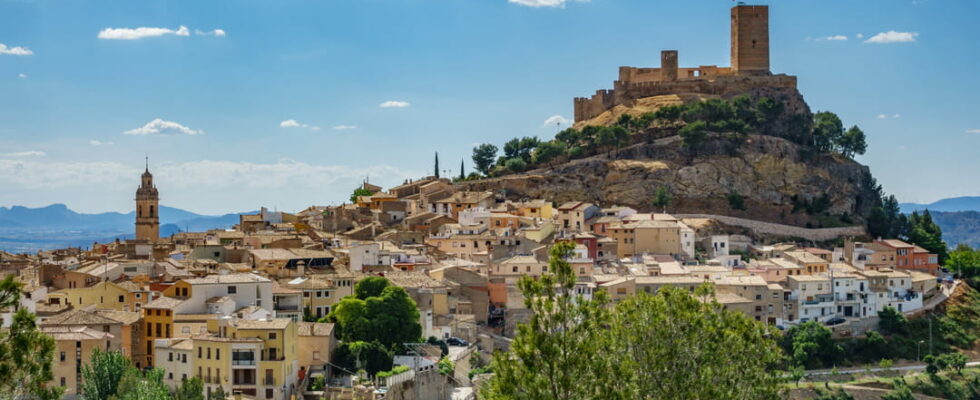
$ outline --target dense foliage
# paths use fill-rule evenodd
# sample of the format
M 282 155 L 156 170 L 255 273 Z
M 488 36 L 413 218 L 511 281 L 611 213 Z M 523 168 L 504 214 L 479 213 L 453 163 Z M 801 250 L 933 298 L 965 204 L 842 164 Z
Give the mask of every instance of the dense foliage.
M 14 399 L 31 398 L 44 400 L 60 398 L 63 391 L 61 387 L 47 384 L 54 379 L 52 367 L 55 351 L 54 339 L 40 332 L 37 325 L 35 315 L 22 308 L 13 313 L 11 327 L 0 330 L 0 399 Z M 14 309 L 20 298 L 21 284 L 15 280 L 14 275 L 8 275 L 0 281 L 0 309 Z
M 204 386 L 200 378 L 196 377 L 183 381 L 173 392 L 163 382 L 164 371 L 160 369 L 151 369 L 144 372 L 136 368 L 128 358 L 118 352 L 95 350 L 89 362 L 82 367 L 81 399 L 142 400 L 146 399 L 153 400 L 204 400 Z
M 388 280 L 382 277 L 368 277 L 358 282 L 354 290 L 354 295 L 342 299 L 322 321 L 335 323 L 335 332 L 342 343 L 336 350 L 337 364 L 348 371 L 366 370 L 372 376 L 378 372 L 391 369 L 393 354 L 404 351 L 404 343 L 418 342 L 421 337 L 421 326 L 419 322 L 419 312 L 414 301 L 403 288 L 391 285 Z
M 519 283 L 527 307 L 534 312 L 529 323 L 521 325 L 508 353 L 496 353 L 491 364 L 494 376 L 484 387 L 481 397 L 491 399 L 614 399 L 661 398 L 712 399 L 716 398 L 743 399 L 778 398 L 778 378 L 773 369 L 781 357 L 770 329 L 740 313 L 729 311 L 715 301 L 709 286 L 701 287 L 695 297 L 686 290 L 667 287 L 653 295 L 640 293 L 613 306 L 608 296 L 601 290 L 588 299 L 574 293 L 575 276 L 566 260 L 573 250 L 572 244 L 560 243 L 552 247 L 549 268 L 555 275 L 545 275 L 538 279 L 524 278 Z
M 359 188 L 355 188 L 350 197 L 351 203 L 357 203 L 358 197 L 365 196 L 370 196 L 375 193 L 371 191 L 362 187 L 357 187 Z

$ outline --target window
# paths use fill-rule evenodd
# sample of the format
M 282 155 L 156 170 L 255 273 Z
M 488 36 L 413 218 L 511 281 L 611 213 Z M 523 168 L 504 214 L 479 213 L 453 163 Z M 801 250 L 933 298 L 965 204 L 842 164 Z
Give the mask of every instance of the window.
M 216 353 L 215 358 L 216 360 L 220 360 L 220 348 L 216 348 L 218 349 L 215 349 Z
M 168 352 L 168 361 L 171 362 L 173 361 L 173 354 L 172 352 Z
M 237 292 L 237 287 L 235 286 L 228 286 L 227 291 L 228 294 L 236 294 Z
M 65 352 L 61 352 L 60 355 L 60 361 L 64 362 L 66 359 L 66 354 Z
M 272 399 L 274 396 L 274 390 L 272 389 L 266 389 L 265 392 L 265 397 L 268 399 Z
M 65 385 L 66 387 L 66 379 L 65 377 L 61 377 L 60 380 L 60 385 L 64 387 Z
M 313 354 L 313 359 L 315 360 L 319 360 L 320 358 L 320 352 L 318 351 L 314 351 Z
M 118 302 L 121 303 L 125 302 L 125 297 L 123 295 L 119 295 L 121 296 L 118 296 Z
M 197 358 L 200 359 L 202 358 L 202 347 L 198 347 L 198 352 Z

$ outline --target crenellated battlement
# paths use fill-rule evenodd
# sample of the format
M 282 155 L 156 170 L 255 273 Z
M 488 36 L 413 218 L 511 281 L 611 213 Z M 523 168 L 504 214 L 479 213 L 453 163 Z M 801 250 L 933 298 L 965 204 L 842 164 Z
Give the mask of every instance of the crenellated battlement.
M 661 52 L 661 64 L 660 68 L 620 66 L 618 77 L 611 90 L 598 90 L 590 97 L 578 97 L 573 99 L 575 122 L 588 120 L 618 105 L 627 104 L 639 98 L 671 94 L 689 93 L 708 94 L 724 96 L 747 92 L 753 89 L 767 87 L 796 89 L 796 77 L 783 74 L 773 75 L 769 70 L 768 6 L 757 6 L 737 5 L 731 9 L 732 19 L 731 47 L 732 67 L 720 67 L 713 65 L 685 68 L 678 68 L 678 50 L 665 50 Z

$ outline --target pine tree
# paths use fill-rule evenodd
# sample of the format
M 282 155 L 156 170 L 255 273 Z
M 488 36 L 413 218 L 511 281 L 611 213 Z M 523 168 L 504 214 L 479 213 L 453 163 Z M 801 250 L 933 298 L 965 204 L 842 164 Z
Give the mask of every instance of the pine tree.
M 465 160 L 461 159 L 460 170 L 460 180 L 465 180 L 466 177 L 464 167 L 464 161 Z

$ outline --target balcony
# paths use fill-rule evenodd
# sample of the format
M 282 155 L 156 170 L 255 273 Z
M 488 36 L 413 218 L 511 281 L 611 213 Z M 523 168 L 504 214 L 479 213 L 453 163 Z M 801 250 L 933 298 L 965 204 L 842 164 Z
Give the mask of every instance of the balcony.
M 253 359 L 243 359 L 239 360 L 237 359 L 232 361 L 232 365 L 235 366 L 255 366 L 256 364 L 255 360 Z
M 273 308 L 277 311 L 299 311 L 300 308 L 299 305 L 276 304 Z
M 265 377 L 265 379 L 263 379 L 263 384 L 268 386 L 272 386 L 275 385 L 275 381 L 273 377 Z

